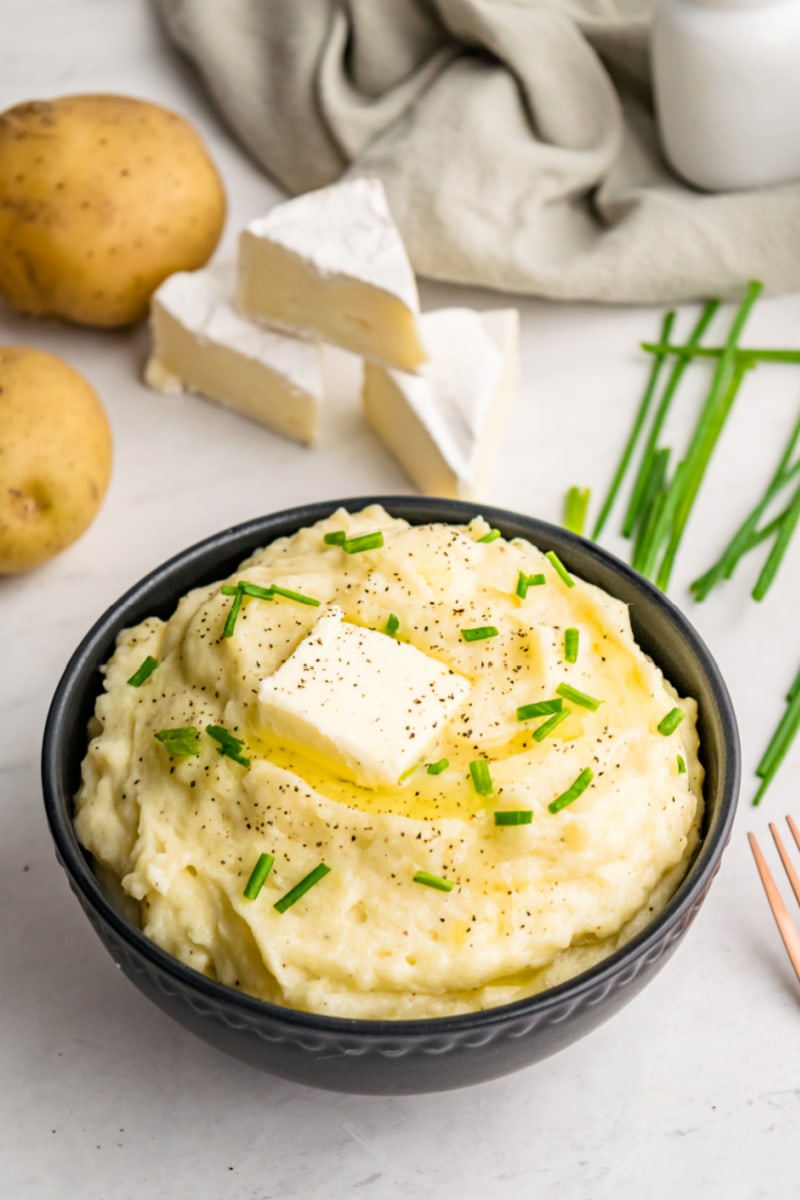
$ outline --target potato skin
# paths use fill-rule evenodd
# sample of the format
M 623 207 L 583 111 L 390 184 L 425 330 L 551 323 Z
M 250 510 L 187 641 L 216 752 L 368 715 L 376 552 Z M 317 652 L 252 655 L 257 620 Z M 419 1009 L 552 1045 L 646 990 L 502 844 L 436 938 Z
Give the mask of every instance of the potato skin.
M 83 376 L 62 360 L 38 349 L 0 346 L 0 575 L 22 572 L 35 567 L 61 552 L 84 532 L 96 516 L 108 487 L 112 458 L 112 440 L 108 419 L 98 396 Z
M 224 223 L 226 202 L 222 181 L 197 131 L 179 115 L 150 102 L 122 96 L 97 94 L 69 96 L 20 104 L 0 114 L 0 292 L 14 309 L 33 315 L 49 315 L 92 326 L 125 326 L 146 316 L 150 295 L 171 272 L 201 268 L 216 248 Z

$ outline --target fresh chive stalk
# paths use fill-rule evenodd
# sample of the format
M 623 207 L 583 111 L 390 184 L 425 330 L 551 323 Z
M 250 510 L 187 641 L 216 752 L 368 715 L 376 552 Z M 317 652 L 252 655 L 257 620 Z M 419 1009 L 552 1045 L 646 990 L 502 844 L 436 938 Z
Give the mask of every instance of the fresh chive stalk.
M 556 712 L 540 725 L 533 733 L 533 739 L 540 743 L 548 736 L 571 714 L 572 710 L 565 706 L 561 710 Z
M 649 578 L 654 571 L 657 554 L 667 532 L 667 517 L 666 504 L 667 500 L 666 479 L 671 451 L 667 448 L 660 448 L 654 453 L 650 474 L 645 482 L 636 523 L 631 562 L 635 569 Z
M 206 727 L 206 731 L 218 744 L 218 754 L 227 757 L 246 767 L 250 767 L 250 759 L 243 755 L 241 751 L 244 744 L 243 740 L 236 737 L 220 725 L 211 724 Z
M 568 489 L 565 499 L 563 524 L 566 529 L 580 536 L 584 531 L 590 498 L 590 488 L 583 488 L 573 485 Z
M 683 358 L 720 358 L 725 351 L 725 346 L 711 346 L 707 347 L 669 344 L 668 339 L 662 336 L 658 343 L 644 342 L 640 343 L 641 349 L 648 353 L 662 358 L 666 356 L 675 356 Z M 737 347 L 735 355 L 758 362 L 796 364 L 800 362 L 800 350 L 792 349 L 749 347 Z
M 781 523 L 778 534 L 764 566 L 752 592 L 752 598 L 760 602 L 767 593 L 774 580 L 795 530 L 800 519 L 800 487 L 798 487 Z
M 561 683 L 556 688 L 556 693 L 565 699 L 581 707 L 594 711 L 598 709 L 602 701 L 595 698 L 565 683 Z
M 499 810 L 494 812 L 494 822 L 495 826 L 501 826 L 505 827 L 526 825 L 531 823 L 533 818 L 533 811 L 529 809 L 524 809 L 520 810 Z
M 689 360 L 681 357 L 674 363 L 655 413 L 646 441 L 623 522 L 622 530 L 624 537 L 631 537 L 636 523 L 646 482 L 651 472 L 660 434 L 680 383 L 687 368 Z M 687 347 L 694 347 L 698 345 L 719 308 L 719 301 L 711 300 L 705 304 L 687 342 Z
M 494 791 L 494 787 L 488 762 L 484 759 L 473 760 L 469 764 L 469 769 L 474 788 L 478 795 L 484 796 L 491 796 Z
M 465 642 L 473 642 L 495 637 L 499 635 L 499 630 L 493 625 L 461 629 L 461 636 Z
M 776 468 L 761 498 L 739 527 L 717 561 L 701 576 L 690 585 L 690 591 L 697 601 L 703 601 L 712 589 L 721 580 L 730 578 L 735 568 L 742 557 L 781 526 L 788 513 L 788 508 L 773 522 L 759 530 L 758 525 L 765 512 L 781 491 L 800 471 L 800 461 L 791 462 L 800 436 L 800 416 L 798 418 Z
M 678 727 L 685 717 L 684 711 L 678 707 L 673 707 L 659 722 L 657 726 L 658 732 L 664 736 L 670 736 Z
M 426 770 L 429 775 L 438 775 L 445 771 L 449 766 L 449 760 L 446 758 L 442 758 L 427 765 Z
M 786 709 L 756 769 L 756 774 L 762 781 L 753 800 L 753 806 L 758 805 L 791 746 L 800 726 L 800 672 L 798 672 L 786 696 Z
M 565 660 L 569 663 L 573 664 L 577 662 L 579 650 L 579 641 L 580 637 L 579 630 L 573 627 L 570 627 L 565 630 L 564 639 L 564 648 Z
M 300 899 L 331 870 L 326 864 L 320 863 L 272 906 L 282 915 Z
M 200 748 L 200 734 L 197 728 L 193 726 L 158 730 L 154 735 L 164 746 L 168 754 L 173 757 L 187 757 L 199 754 Z
M 252 871 L 244 890 L 245 899 L 256 900 L 274 864 L 274 856 L 267 853 L 261 853 Z
M 146 681 L 159 665 L 158 661 L 155 657 L 148 655 L 134 673 L 127 681 L 129 685 L 138 688 Z
M 412 881 L 443 892 L 450 892 L 454 886 L 454 882 L 421 870 L 415 873 Z
M 600 509 L 592 534 L 594 540 L 598 539 L 605 526 L 618 494 L 646 420 L 666 358 L 666 353 L 656 354 L 642 399 L 636 414 L 633 425 L 607 494 Z M 669 310 L 663 319 L 660 338 L 661 343 L 668 343 L 675 318 L 675 311 Z
M 563 699 L 557 698 L 555 699 L 549 699 L 518 707 L 516 711 L 516 717 L 518 721 L 524 721 L 539 717 L 561 712 L 563 708 Z
M 529 574 L 519 571 L 516 588 L 516 595 L 522 599 L 525 599 L 529 588 L 533 586 L 540 586 L 546 584 L 546 579 L 545 575 L 540 573 Z
M 585 768 L 580 773 L 570 787 L 554 799 L 548 806 L 549 811 L 554 814 L 573 802 L 587 789 L 594 776 L 593 771 L 589 768 Z
M 550 551 L 546 552 L 545 556 L 551 564 L 556 573 L 569 589 L 574 587 L 574 582 L 567 569 L 561 561 L 555 551 Z

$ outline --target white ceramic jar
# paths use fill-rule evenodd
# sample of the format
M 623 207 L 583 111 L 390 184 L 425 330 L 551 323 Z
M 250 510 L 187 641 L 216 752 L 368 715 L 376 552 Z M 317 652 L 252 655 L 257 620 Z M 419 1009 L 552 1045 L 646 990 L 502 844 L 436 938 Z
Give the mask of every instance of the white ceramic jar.
M 800 0 L 656 0 L 652 29 L 651 54 L 656 112 L 664 153 L 675 170 L 689 182 L 705 190 L 721 191 L 747 189 L 800 179 Z

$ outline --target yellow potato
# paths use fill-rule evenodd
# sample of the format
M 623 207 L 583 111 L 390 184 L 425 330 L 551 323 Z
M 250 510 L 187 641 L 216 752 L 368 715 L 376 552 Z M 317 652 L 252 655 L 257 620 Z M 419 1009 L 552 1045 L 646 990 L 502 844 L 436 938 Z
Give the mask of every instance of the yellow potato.
M 85 531 L 96 516 L 108 486 L 112 455 L 111 433 L 105 410 L 90 384 L 66 362 L 50 354 L 27 347 L 0 347 L 0 574 L 16 573 L 35 567 L 65 549 Z
M 12 307 L 27 314 L 55 316 L 93 326 L 123 326 L 146 316 L 150 295 L 170 273 L 202 267 L 217 245 L 225 218 L 225 196 L 221 179 L 198 133 L 182 117 L 150 102 L 114 95 L 78 95 L 21 104 L 0 114 L 0 292 Z

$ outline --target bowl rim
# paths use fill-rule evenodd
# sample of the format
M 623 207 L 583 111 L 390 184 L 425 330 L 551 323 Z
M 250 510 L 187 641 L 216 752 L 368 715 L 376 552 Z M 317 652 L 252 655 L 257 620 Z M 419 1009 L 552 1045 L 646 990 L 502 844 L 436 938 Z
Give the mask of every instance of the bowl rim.
M 380 1043 L 482 1031 L 521 1017 L 545 1017 L 570 999 L 577 1003 L 613 981 L 622 962 L 638 960 L 666 941 L 704 897 L 731 833 L 737 805 L 740 773 L 740 749 L 737 723 L 730 695 L 717 665 L 701 636 L 680 609 L 651 583 L 607 550 L 554 524 L 508 509 L 467 501 L 413 495 L 369 494 L 294 506 L 227 527 L 174 554 L 134 583 L 96 619 L 67 661 L 49 707 L 42 740 L 41 771 L 46 816 L 59 861 L 84 907 L 87 903 L 129 949 L 149 960 L 178 986 L 187 987 L 208 1002 L 234 1008 L 242 1020 L 267 1020 L 295 1033 L 357 1034 Z M 119 631 L 132 623 L 125 616 L 152 595 L 169 594 L 172 610 L 180 597 L 206 577 L 219 578 L 207 569 L 215 560 L 242 559 L 282 536 L 320 520 L 341 508 L 354 511 L 376 504 L 413 524 L 436 523 L 465 524 L 479 515 L 499 529 L 522 525 L 528 530 L 511 536 L 523 536 L 537 544 L 549 539 L 567 559 L 571 549 L 616 575 L 630 590 L 644 594 L 660 608 L 702 666 L 724 730 L 725 758 L 713 823 L 705 833 L 685 877 L 660 914 L 620 948 L 570 979 L 520 1000 L 467 1013 L 419 1018 L 380 1018 L 341 1017 L 295 1009 L 258 998 L 210 978 L 165 951 L 127 920 L 104 892 L 75 833 L 72 816 L 74 798 L 62 784 L 60 760 L 65 737 L 71 732 L 69 713 L 75 693 L 84 694 L 88 679 L 96 676 L 108 656 Z M 199 580 L 177 590 L 168 586 L 177 571 L 188 571 Z

